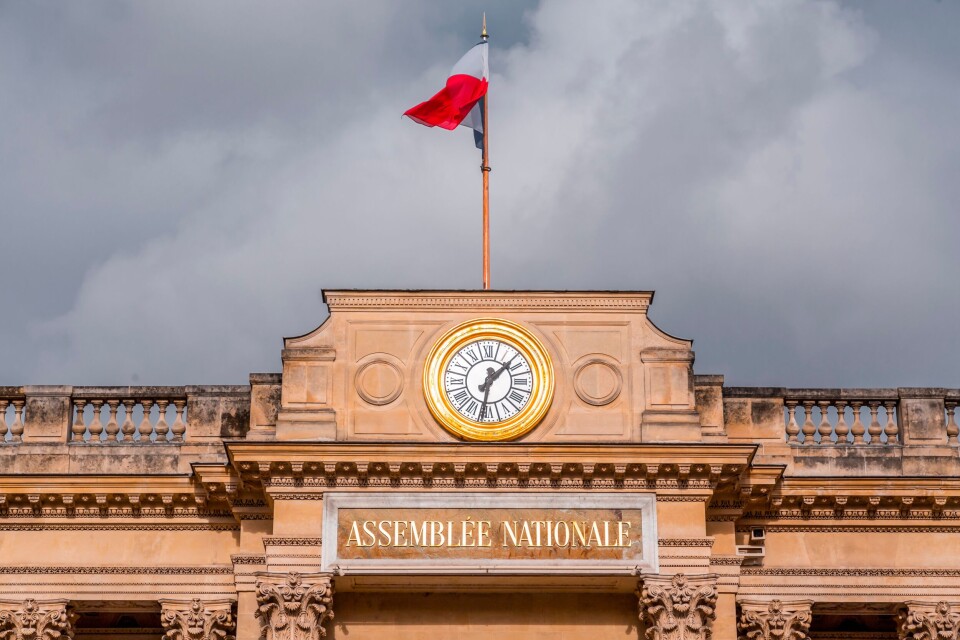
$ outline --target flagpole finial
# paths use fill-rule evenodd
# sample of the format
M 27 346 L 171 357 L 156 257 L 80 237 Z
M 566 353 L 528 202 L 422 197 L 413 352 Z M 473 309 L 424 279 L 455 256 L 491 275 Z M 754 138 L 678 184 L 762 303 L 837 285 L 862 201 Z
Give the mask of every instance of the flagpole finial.
M 486 19 L 485 12 L 483 13 L 482 28 L 481 37 L 486 40 L 488 36 L 486 25 Z

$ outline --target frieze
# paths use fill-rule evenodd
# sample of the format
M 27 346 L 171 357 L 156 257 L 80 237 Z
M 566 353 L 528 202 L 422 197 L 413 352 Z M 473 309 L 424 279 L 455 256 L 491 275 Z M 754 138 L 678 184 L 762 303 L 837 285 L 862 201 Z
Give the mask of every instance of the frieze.
M 141 567 L 135 566 L 1 566 L 0 574 L 123 574 L 180 575 L 217 575 L 234 574 L 231 566 L 208 566 L 196 567 L 174 566 Z
M 711 537 L 707 538 L 662 538 L 658 540 L 658 546 L 665 547 L 712 547 L 714 543 L 714 538 Z
M 837 569 L 821 568 L 766 568 L 744 567 L 741 571 L 742 576 L 803 576 L 820 577 L 825 576 L 840 577 L 960 577 L 960 569 L 884 569 L 850 568 Z
M 148 524 L 131 523 L 119 524 L 96 524 L 90 523 L 62 524 L 35 523 L 15 524 L 6 524 L 0 521 L 0 531 L 75 531 L 79 530 L 88 531 L 142 531 L 153 530 L 176 531 L 239 531 L 240 527 L 236 524 L 217 523 L 197 524 L 166 524 L 162 523 Z
M 349 293 L 325 292 L 325 299 L 331 311 L 360 310 L 409 309 L 459 312 L 464 309 L 541 310 L 567 311 L 577 309 L 604 311 L 634 311 L 644 313 L 648 308 L 653 294 L 643 292 L 610 296 L 592 296 L 566 295 L 562 293 L 547 293 L 527 292 L 511 295 L 494 295 L 453 297 L 444 295 L 398 296 L 368 295 Z
M 318 546 L 322 544 L 322 537 L 284 537 L 264 536 L 263 541 L 264 545 L 275 546 Z
M 230 556 L 232 561 L 235 565 L 257 565 L 266 564 L 266 556 L 262 554 L 235 554 Z
M 768 524 L 763 524 L 764 529 L 768 532 L 787 532 L 810 533 L 817 532 L 834 533 L 960 533 L 960 525 L 944 526 L 945 525 L 915 526 L 906 525 L 900 526 L 874 526 L 832 525 L 815 526 L 803 524 L 789 525 L 782 524 L 778 525 Z M 749 533 L 755 526 L 737 526 L 735 531 Z

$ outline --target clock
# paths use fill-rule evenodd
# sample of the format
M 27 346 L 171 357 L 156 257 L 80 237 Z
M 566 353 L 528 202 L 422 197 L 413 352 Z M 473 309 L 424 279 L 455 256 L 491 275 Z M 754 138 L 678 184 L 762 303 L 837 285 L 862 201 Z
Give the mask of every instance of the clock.
M 520 324 L 500 319 L 477 319 L 460 324 L 447 332 L 434 344 L 425 361 L 423 383 L 425 400 L 432 415 L 447 430 L 461 438 L 480 441 L 500 441 L 514 439 L 530 431 L 543 419 L 551 404 L 554 388 L 554 371 L 548 352 L 534 334 Z

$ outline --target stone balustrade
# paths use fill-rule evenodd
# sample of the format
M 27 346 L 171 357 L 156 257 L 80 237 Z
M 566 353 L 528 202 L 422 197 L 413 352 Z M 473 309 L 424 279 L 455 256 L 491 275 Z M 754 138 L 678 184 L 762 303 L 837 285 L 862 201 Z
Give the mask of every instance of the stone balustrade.
M 960 390 L 937 388 L 856 389 L 794 389 L 759 387 L 723 387 L 724 432 L 734 440 L 776 441 L 803 448 L 816 448 L 866 445 L 872 447 L 915 446 L 957 446 L 960 432 L 957 422 L 957 407 L 960 402 Z
M 74 387 L 72 396 L 73 412 L 70 441 L 76 443 L 97 444 L 115 442 L 136 442 L 140 444 L 160 444 L 168 442 L 182 442 L 187 431 L 187 419 L 185 415 L 187 396 L 184 387 Z
M 17 443 L 21 441 L 24 429 L 23 422 L 23 411 L 25 403 L 25 396 L 21 387 L 0 386 L 0 443 L 9 442 Z
M 250 426 L 251 386 L 121 387 L 25 386 L 21 387 L 0 387 L 0 444 L 12 445 L 27 444 L 105 445 L 110 444 L 143 445 L 179 444 L 185 442 L 218 442 L 225 438 L 243 437 Z

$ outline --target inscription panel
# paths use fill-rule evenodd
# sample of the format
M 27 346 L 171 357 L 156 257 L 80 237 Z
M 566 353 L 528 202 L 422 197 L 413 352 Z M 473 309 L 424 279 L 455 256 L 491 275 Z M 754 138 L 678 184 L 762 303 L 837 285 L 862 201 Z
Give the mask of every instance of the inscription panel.
M 455 573 L 632 574 L 640 570 L 657 572 L 655 497 L 651 494 L 583 494 L 447 493 L 440 495 L 382 492 L 372 493 L 334 492 L 326 493 L 323 532 L 323 570 L 348 574 L 371 573 Z

